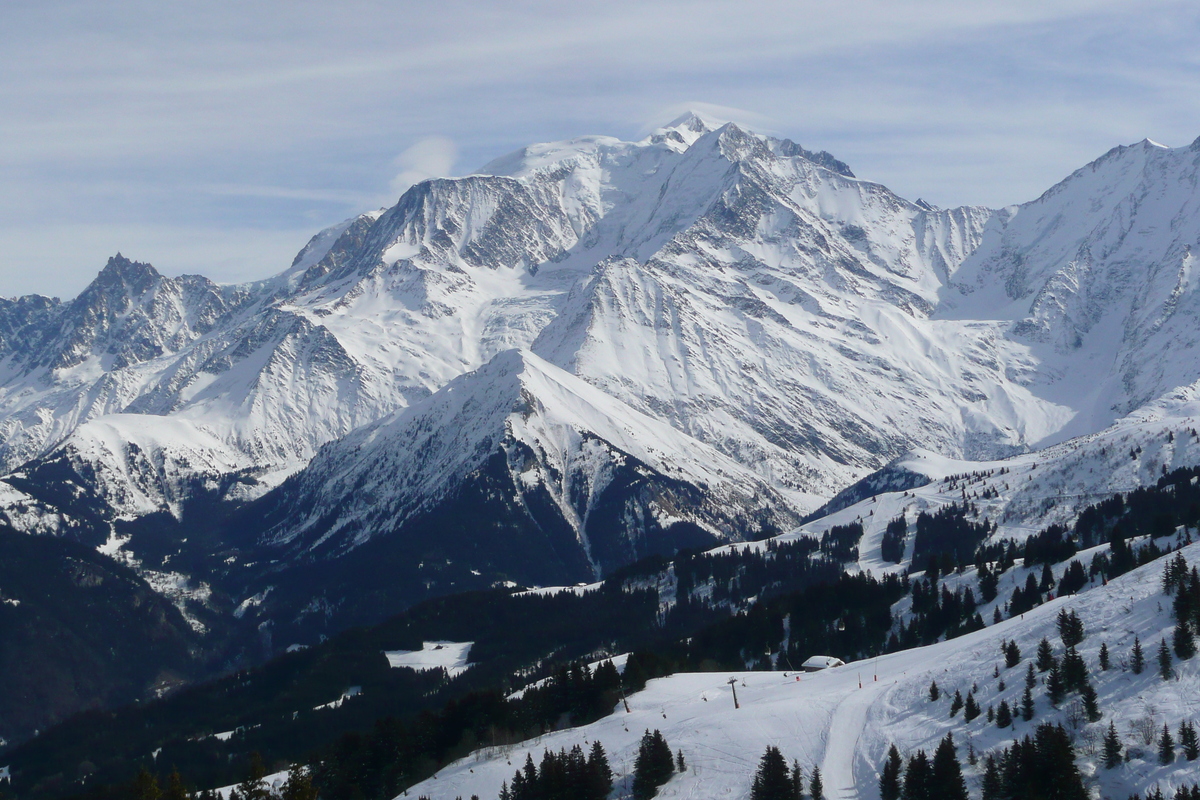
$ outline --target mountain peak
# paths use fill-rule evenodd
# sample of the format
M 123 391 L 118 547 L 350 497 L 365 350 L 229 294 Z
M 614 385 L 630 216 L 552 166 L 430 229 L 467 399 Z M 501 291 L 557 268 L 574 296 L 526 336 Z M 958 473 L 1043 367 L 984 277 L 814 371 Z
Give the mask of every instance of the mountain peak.
M 95 284 L 106 287 L 117 285 L 124 285 L 132 294 L 141 294 L 156 280 L 162 276 L 151 264 L 129 260 L 119 252 L 111 257 L 96 278 Z
M 716 130 L 728 122 L 728 120 L 721 120 L 709 115 L 705 115 L 694 110 L 689 110 L 664 126 L 660 130 L 672 130 L 687 131 L 700 134 Z

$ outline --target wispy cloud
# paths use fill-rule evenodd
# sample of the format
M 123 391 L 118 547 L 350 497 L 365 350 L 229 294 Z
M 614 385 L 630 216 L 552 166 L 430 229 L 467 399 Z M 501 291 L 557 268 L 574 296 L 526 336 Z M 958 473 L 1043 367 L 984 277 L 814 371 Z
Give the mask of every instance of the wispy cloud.
M 421 181 L 436 177 L 451 176 L 458 154 L 457 145 L 450 139 L 443 136 L 430 136 L 422 139 L 402 152 L 394 161 L 393 166 L 401 170 L 388 184 L 391 191 L 391 202 L 411 186 Z

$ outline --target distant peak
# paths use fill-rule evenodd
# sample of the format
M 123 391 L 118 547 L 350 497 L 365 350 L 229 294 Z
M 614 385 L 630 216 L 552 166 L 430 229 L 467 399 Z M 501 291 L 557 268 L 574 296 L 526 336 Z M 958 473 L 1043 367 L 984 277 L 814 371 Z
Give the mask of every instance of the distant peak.
M 723 126 L 729 120 L 719 120 L 713 117 L 702 114 L 694 110 L 689 110 L 662 127 L 662 131 L 672 130 L 685 131 L 701 134 L 716 130 Z
M 101 286 L 123 285 L 132 289 L 136 292 L 144 291 L 150 284 L 161 276 L 153 266 L 149 264 L 130 260 L 119 253 L 109 258 L 105 266 L 98 275 L 94 283 Z

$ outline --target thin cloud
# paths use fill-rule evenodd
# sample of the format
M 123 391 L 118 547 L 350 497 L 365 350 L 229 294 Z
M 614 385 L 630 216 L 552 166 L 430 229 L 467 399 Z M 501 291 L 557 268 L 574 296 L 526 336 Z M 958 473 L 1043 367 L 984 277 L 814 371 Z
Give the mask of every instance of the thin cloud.
M 436 177 L 445 177 L 450 176 L 458 157 L 458 148 L 452 140 L 443 136 L 430 136 L 422 139 L 404 151 L 394 160 L 393 165 L 401 170 L 390 182 L 391 202 L 411 186 L 421 181 Z

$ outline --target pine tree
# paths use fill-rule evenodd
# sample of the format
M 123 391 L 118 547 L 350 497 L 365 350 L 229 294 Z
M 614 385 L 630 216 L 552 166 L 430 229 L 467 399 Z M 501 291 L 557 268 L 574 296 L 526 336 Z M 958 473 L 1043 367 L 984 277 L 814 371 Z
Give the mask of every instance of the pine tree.
M 996 725 L 1000 728 L 1008 728 L 1012 723 L 1012 717 L 1011 710 L 1006 700 L 1002 700 L 997 710 L 996 717 Z
M 1170 732 L 1168 725 L 1164 723 L 1158 746 L 1158 756 L 1160 764 L 1165 765 L 1172 763 L 1175 758 L 1175 752 L 1174 741 Z
M 271 800 L 271 791 L 264 780 L 266 773 L 261 756 L 257 751 L 250 754 L 250 762 L 246 779 L 238 784 L 237 791 L 241 800 Z
M 964 705 L 964 720 L 969 722 L 980 715 L 981 710 L 974 696 L 973 692 L 968 692 Z
M 791 772 L 791 780 L 793 792 L 793 797 L 797 800 L 802 800 L 803 796 L 804 778 L 802 769 L 798 760 L 793 760 Z
M 1053 573 L 1049 563 L 1044 563 L 1038 587 L 1038 591 L 1042 593 L 1048 592 L 1054 588 L 1055 584 Z
M 1088 721 L 1092 723 L 1100 721 L 1102 715 L 1099 706 L 1097 692 L 1090 682 L 1085 684 L 1082 693 L 1082 697 L 1085 715 Z
M 172 771 L 168 776 L 167 783 L 167 787 L 163 794 L 163 800 L 189 800 L 189 793 L 183 782 L 182 777 L 176 768 L 172 766 Z
M 130 797 L 134 800 L 160 800 L 162 793 L 156 777 L 143 766 L 139 771 L 132 784 Z
M 1036 675 L 1035 675 L 1033 662 L 1028 665 L 1028 666 L 1025 678 L 1025 688 L 1031 691 L 1036 687 L 1037 683 Z
M 674 758 L 661 732 L 657 729 L 652 733 L 647 729 L 642 738 L 634 766 L 634 778 L 632 788 L 632 793 L 635 800 L 648 800 L 656 795 L 658 787 L 667 782 L 674 772 Z
M 1049 671 L 1046 681 L 1047 691 L 1048 698 L 1052 706 L 1057 707 L 1061 701 L 1065 693 L 1065 685 L 1058 665 L 1055 663 Z
M 924 751 L 918 750 L 916 754 L 910 756 L 905 771 L 901 800 L 929 800 L 929 788 L 932 778 L 931 765 Z
M 1022 695 L 1021 710 L 1021 716 L 1023 720 L 1028 721 L 1032 720 L 1035 711 L 1035 707 L 1031 688 L 1026 686 Z
M 796 800 L 793 794 L 794 788 L 786 761 L 777 747 L 769 745 L 761 759 L 751 787 L 751 800 Z
M 1085 639 L 1084 627 L 1081 619 L 1074 610 L 1069 611 L 1062 609 L 1057 618 L 1057 624 L 1061 639 L 1065 647 L 1075 647 Z
M 289 770 L 287 779 L 281 791 L 282 800 L 317 800 L 318 794 L 316 789 L 312 782 L 309 770 L 299 765 L 293 765 Z
M 814 766 L 810 782 L 810 795 L 812 800 L 824 800 L 823 785 L 819 767 Z
M 1088 674 L 1085 661 L 1073 645 L 1068 647 L 1062 660 L 1061 673 L 1065 690 L 1069 692 L 1081 690 L 1088 681 Z
M 1195 726 L 1189 721 L 1184 721 L 1180 723 L 1179 736 L 1179 742 L 1184 754 L 1185 759 L 1189 761 L 1193 761 L 1200 757 L 1200 738 L 1198 738 Z
M 1036 656 L 1036 667 L 1039 672 L 1047 672 L 1055 662 L 1052 646 L 1047 638 L 1043 637 L 1038 646 Z
M 963 705 L 963 699 L 960 691 L 956 690 L 950 706 L 950 716 L 954 717 Z
M 1015 641 L 1009 641 L 1004 651 L 1006 667 L 1009 668 L 1015 667 L 1021 660 L 1021 651 Z
M 586 800 L 605 800 L 611 791 L 613 783 L 613 776 L 606 753 L 601 743 L 598 739 L 592 745 L 586 764 L 587 774 L 584 793 Z
M 1164 636 L 1160 643 L 1157 659 L 1159 667 L 1159 673 L 1162 680 L 1166 681 L 1171 677 L 1172 671 L 1172 659 L 1170 650 Z
M 1140 639 L 1135 634 L 1135 641 L 1131 653 L 1131 670 L 1135 675 L 1139 674 L 1143 671 L 1145 664 L 1145 658 L 1143 649 L 1140 643 Z
M 935 702 L 939 699 L 940 695 L 940 691 L 935 681 L 932 681 L 929 690 L 929 699 L 931 702 Z
M 679 773 L 682 773 L 686 772 L 686 762 L 683 754 L 681 748 L 677 753 L 676 764 L 676 768 Z
M 887 758 L 881 771 L 879 789 L 881 800 L 900 800 L 902 790 L 901 775 L 903 764 L 901 756 L 894 742 L 888 750 Z
M 982 786 L 982 800 L 1001 800 L 1003 787 L 1000 770 L 995 758 L 988 754 L 985 764 Z
M 1102 643 L 1099 652 L 1099 666 L 1102 671 L 1108 671 L 1110 667 L 1109 655 L 1106 643 Z
M 1173 648 L 1176 656 L 1181 659 L 1185 660 L 1190 658 L 1196 654 L 1196 642 L 1191 630 L 1190 624 L 1185 619 L 1181 619 L 1176 625 L 1173 634 Z
M 967 790 L 951 734 L 947 733 L 946 737 L 938 745 L 933 760 L 928 797 L 949 800 L 968 800 Z
M 1122 745 L 1115 726 L 1114 722 L 1110 721 L 1110 725 L 1103 739 L 1103 747 L 1104 763 L 1106 768 L 1112 769 L 1120 765 L 1122 761 Z

